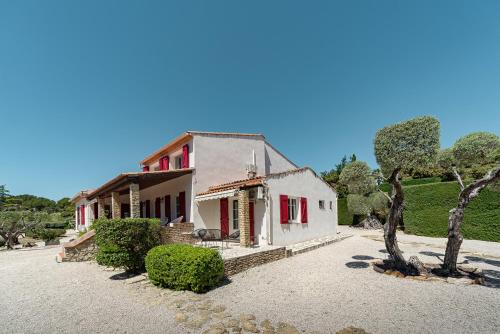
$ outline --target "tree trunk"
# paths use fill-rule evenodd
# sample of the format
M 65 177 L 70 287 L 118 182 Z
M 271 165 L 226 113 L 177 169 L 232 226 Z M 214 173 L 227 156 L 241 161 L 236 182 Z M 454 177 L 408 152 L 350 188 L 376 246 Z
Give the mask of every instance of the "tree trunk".
M 406 262 L 397 244 L 396 232 L 398 224 L 400 223 L 404 206 L 404 196 L 401 184 L 399 178 L 400 169 L 396 169 L 392 174 L 389 180 L 393 187 L 391 208 L 385 225 L 384 226 L 384 236 L 386 249 L 394 262 L 396 269 L 406 271 L 408 267 Z
M 450 211 L 448 225 L 448 239 L 444 261 L 442 268 L 449 273 L 457 273 L 457 261 L 459 252 L 463 239 L 460 228 L 464 218 L 464 213 L 465 209 L 471 200 L 479 195 L 479 194 L 486 186 L 499 180 L 500 180 L 500 168 L 491 171 L 483 178 L 476 181 L 465 187 L 464 186 L 460 175 L 454 167 L 453 171 L 458 182 L 459 182 L 461 189 L 458 200 L 458 206 Z

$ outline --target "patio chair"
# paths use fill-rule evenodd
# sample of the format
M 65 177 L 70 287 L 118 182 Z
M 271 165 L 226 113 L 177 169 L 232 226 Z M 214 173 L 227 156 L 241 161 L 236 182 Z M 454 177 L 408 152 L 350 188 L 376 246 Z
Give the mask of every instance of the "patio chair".
M 212 242 L 216 243 L 216 242 L 220 241 L 223 248 L 223 240 L 221 231 L 217 229 L 198 229 L 194 231 L 193 231 L 192 235 L 197 238 L 199 238 L 204 246 L 208 245 Z
M 230 242 L 234 242 L 239 243 L 240 241 L 240 231 L 238 230 L 231 234 L 227 236 L 226 236 L 224 240 L 226 241 L 226 247 L 228 247 L 228 243 Z
M 177 223 L 181 223 L 184 217 L 182 216 L 179 217 L 171 221 L 170 224 L 172 224 L 172 225 Z

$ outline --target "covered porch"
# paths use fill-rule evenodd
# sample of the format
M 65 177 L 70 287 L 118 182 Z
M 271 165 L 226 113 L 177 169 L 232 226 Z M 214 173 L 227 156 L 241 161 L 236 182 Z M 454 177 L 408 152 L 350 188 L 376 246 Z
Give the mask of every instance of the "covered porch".
M 254 247 L 267 245 L 267 242 L 263 242 L 266 229 L 266 207 L 264 199 L 264 180 L 261 176 L 255 178 L 247 179 L 210 187 L 208 191 L 196 195 L 194 199 L 196 208 L 196 212 L 207 230 L 215 235 L 220 235 L 220 239 L 231 240 L 229 244 L 236 250 L 237 246 L 246 247 Z M 229 248 L 227 250 L 231 252 Z
M 190 202 L 192 185 L 191 176 L 193 169 L 185 168 L 186 169 L 127 173 L 121 174 L 114 178 L 95 190 L 88 194 L 89 206 L 91 214 L 94 219 L 101 218 L 141 218 L 157 218 L 167 222 L 182 216 L 184 221 L 190 221 Z

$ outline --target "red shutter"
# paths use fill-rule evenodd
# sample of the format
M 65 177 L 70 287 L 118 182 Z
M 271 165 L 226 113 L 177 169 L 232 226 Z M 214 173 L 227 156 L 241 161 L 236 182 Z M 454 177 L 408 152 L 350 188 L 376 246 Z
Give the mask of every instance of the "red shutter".
M 155 200 L 155 218 L 161 218 L 161 204 L 160 199 L 158 196 Z
M 179 195 L 179 201 L 180 211 L 180 215 L 183 216 L 183 220 L 181 221 L 185 222 L 186 220 L 186 205 L 185 192 L 180 192 Z
M 149 170 L 149 166 L 143 166 L 142 171 L 144 172 L 148 172 Z
M 228 203 L 228 199 L 226 198 L 221 198 L 220 201 L 220 228 L 222 237 L 225 237 L 229 235 L 229 216 Z
M 300 200 L 301 218 L 301 223 L 308 223 L 308 219 L 307 202 L 307 198 L 302 197 Z
M 146 200 L 145 203 L 145 214 L 146 218 L 151 218 L 150 211 L 150 200 Z
M 288 196 L 286 195 L 280 195 L 280 223 L 283 224 L 288 224 Z
M 98 204 L 96 201 L 94 204 L 94 211 L 93 209 L 94 213 L 93 211 L 94 215 L 94 219 L 98 219 Z
M 167 219 L 168 222 L 171 221 L 171 199 L 170 195 L 166 195 L 168 196 L 165 196 L 165 215 Z
M 80 222 L 81 225 L 85 225 L 85 206 L 83 205 L 81 205 L 80 208 L 81 213 L 80 216 L 81 221 Z
M 169 170 L 169 157 L 167 156 L 160 158 L 159 163 L 159 169 L 162 170 Z
M 189 168 L 189 148 L 188 144 L 185 144 L 182 149 L 182 168 Z

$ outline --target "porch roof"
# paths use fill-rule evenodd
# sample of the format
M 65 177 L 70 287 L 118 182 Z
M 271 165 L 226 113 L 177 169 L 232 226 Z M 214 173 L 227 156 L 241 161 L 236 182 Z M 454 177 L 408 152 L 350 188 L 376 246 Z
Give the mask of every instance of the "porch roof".
M 213 195 L 221 193 L 231 193 L 231 191 L 262 185 L 266 177 L 257 177 L 249 179 L 239 180 L 228 183 L 226 183 L 209 187 L 208 191 L 197 194 L 196 198 L 204 198 L 210 196 L 208 195 Z
M 99 196 L 106 196 L 115 191 L 121 194 L 126 194 L 130 191 L 128 186 L 132 183 L 138 183 L 141 190 L 184 175 L 191 174 L 194 168 L 183 168 L 185 169 L 154 171 L 122 173 L 86 195 L 89 200 L 93 199 Z

